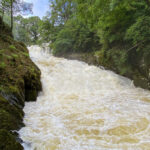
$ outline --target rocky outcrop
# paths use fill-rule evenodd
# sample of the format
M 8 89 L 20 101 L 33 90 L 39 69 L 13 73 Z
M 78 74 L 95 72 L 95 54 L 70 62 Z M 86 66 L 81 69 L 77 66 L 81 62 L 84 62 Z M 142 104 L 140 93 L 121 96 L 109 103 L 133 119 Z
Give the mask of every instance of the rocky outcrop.
M 25 101 L 32 101 L 36 100 L 38 93 L 41 89 L 40 75 L 40 71 L 30 59 L 29 56 L 28 51 L 26 47 L 23 43 L 15 41 L 13 38 L 9 27 L 4 24 L 0 17 L 0 150 L 22 150 L 23 148 L 20 143 L 16 130 L 20 129 L 23 125 L 23 115 L 24 117 L 23 109 Z

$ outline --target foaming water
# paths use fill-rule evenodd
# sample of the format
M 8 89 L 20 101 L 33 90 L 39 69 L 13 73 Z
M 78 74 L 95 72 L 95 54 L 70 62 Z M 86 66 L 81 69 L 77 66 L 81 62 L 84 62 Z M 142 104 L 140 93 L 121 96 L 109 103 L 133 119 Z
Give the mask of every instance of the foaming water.
M 112 72 L 94 66 L 90 66 L 85 63 L 78 61 L 59 58 L 50 55 L 47 50 L 44 50 L 37 46 L 31 46 L 29 49 L 30 55 L 32 59 L 39 67 L 42 73 L 41 81 L 43 86 L 43 90 L 39 95 L 36 102 L 30 102 L 26 103 L 24 110 L 25 113 L 24 122 L 26 126 L 19 131 L 20 136 L 23 140 L 25 150 L 150 150 L 150 92 L 139 88 L 135 88 L 131 80 L 118 75 Z

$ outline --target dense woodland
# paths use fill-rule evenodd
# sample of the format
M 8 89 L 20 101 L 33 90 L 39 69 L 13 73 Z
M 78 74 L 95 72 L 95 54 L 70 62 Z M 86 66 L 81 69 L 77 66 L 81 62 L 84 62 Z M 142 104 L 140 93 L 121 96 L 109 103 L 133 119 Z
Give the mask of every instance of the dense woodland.
M 15 39 L 24 42 L 28 45 L 45 43 L 49 43 L 52 50 L 55 55 L 60 56 L 66 53 L 92 53 L 93 56 L 97 57 L 99 64 L 112 69 L 118 72 L 123 75 L 129 76 L 133 76 L 133 74 L 141 74 L 148 78 L 150 62 L 150 1 L 148 0 L 88 0 L 49 0 L 49 10 L 46 15 L 46 16 L 41 19 L 38 17 L 34 17 L 24 18 L 20 15 L 17 15 L 14 13 L 14 25 L 13 31 Z M 11 19 L 7 13 L 5 15 L 2 10 L 3 19 L 10 25 Z M 27 10 L 21 12 L 30 12 L 31 5 L 27 4 L 30 6 L 20 10 Z M 14 12 L 16 7 L 17 0 L 14 3 Z M 24 5 L 20 5 L 22 9 Z

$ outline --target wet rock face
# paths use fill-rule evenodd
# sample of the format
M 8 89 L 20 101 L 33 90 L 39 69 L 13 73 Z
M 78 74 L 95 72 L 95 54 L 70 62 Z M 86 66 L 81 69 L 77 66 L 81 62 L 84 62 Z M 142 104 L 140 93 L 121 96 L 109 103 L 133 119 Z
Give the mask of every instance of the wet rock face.
M 3 150 L 23 150 L 23 147 L 18 143 L 20 142 L 17 142 L 13 134 L 11 134 L 8 130 L 2 129 L 0 129 L 0 149 Z
M 18 143 L 16 139 L 17 135 L 14 131 L 22 126 L 23 126 L 22 120 L 23 116 L 23 110 L 14 105 L 9 103 L 9 101 L 4 98 L 4 97 L 0 95 L 0 149 L 3 150 L 21 150 L 23 149 L 19 142 Z
M 40 74 L 39 70 L 32 70 L 31 72 L 29 71 L 25 74 L 24 79 L 25 86 L 24 84 L 25 90 L 25 101 L 35 101 L 36 98 L 38 94 L 38 91 L 42 90 L 41 89 L 41 84 L 40 82 L 36 82 L 40 80 Z
M 2 96 L 0 94 L 0 123 L 1 121 L 0 125 L 0 129 L 12 130 L 16 130 L 14 129 L 19 128 L 22 123 L 23 112 L 21 108 L 17 107 L 17 105 L 11 104 L 10 105 L 9 101 Z
M 23 149 L 19 142 L 17 142 L 17 135 L 14 131 L 13 133 L 12 131 L 20 129 L 23 125 L 22 121 L 24 115 L 22 110 L 24 106 L 25 101 L 35 101 L 39 91 L 41 90 L 41 86 L 40 77 L 41 73 L 40 71 L 34 63 L 30 60 L 28 51 L 24 43 L 18 42 L 13 39 L 9 28 L 8 26 L 7 28 L 0 18 L 0 150 L 21 150 Z

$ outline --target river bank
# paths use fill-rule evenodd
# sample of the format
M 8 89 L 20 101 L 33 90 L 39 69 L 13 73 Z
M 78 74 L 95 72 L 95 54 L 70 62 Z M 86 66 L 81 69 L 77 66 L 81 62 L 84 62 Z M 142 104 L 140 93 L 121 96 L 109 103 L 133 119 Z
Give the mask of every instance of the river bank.
M 20 143 L 21 142 L 18 137 L 17 132 L 22 126 L 24 126 L 23 122 L 24 112 L 23 114 L 23 109 L 25 101 L 32 101 L 36 100 L 38 93 L 41 89 L 40 76 L 41 75 L 40 71 L 36 65 L 31 61 L 29 57 L 28 50 L 24 44 L 25 43 L 15 41 L 13 38 L 11 31 L 9 27 L 3 23 L 2 19 L 0 17 L 0 149 L 3 150 L 22 150 L 23 148 Z

